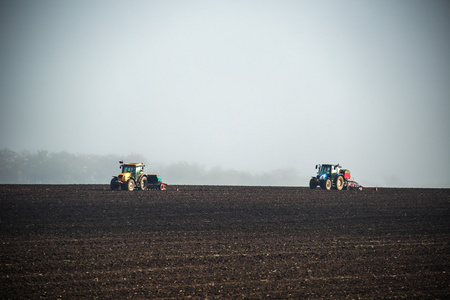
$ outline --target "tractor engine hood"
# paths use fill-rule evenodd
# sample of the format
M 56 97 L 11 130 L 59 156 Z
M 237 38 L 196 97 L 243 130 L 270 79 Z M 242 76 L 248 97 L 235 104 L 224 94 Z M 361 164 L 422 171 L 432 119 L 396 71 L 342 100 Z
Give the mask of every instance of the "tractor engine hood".
M 131 177 L 131 172 L 124 172 L 126 173 L 122 173 L 118 176 L 118 180 L 122 182 L 127 182 Z
M 326 180 L 328 176 L 328 174 L 326 173 L 321 173 L 320 175 L 319 173 L 316 177 L 320 180 Z

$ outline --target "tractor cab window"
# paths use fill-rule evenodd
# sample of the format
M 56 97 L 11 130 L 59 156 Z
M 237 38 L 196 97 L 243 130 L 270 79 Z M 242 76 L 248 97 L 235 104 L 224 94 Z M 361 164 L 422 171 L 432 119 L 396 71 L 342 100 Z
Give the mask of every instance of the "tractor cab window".
M 136 166 L 130 165 L 124 165 L 123 168 L 123 173 L 129 172 L 134 173 L 134 172 L 136 168 Z
M 330 174 L 331 172 L 331 166 L 329 165 L 322 165 L 321 171 L 320 172 L 321 174 L 324 173 Z
M 138 166 L 137 168 L 136 166 L 136 172 L 137 174 L 141 174 L 143 171 L 143 170 L 142 166 Z

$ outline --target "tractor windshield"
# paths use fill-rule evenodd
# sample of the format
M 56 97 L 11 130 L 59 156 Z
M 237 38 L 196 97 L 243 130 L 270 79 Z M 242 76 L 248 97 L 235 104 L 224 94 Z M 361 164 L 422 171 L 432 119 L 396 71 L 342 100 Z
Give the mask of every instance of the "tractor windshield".
M 132 165 L 124 165 L 123 168 L 123 173 L 129 172 L 134 173 L 136 168 L 136 166 Z
M 320 174 L 327 173 L 325 174 L 330 174 L 331 172 L 331 165 L 322 165 L 320 172 Z

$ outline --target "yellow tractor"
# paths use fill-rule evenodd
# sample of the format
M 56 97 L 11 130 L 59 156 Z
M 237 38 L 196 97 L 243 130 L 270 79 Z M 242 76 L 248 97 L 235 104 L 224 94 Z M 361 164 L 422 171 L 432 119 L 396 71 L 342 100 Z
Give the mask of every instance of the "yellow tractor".
M 132 191 L 136 189 L 142 190 L 151 189 L 155 189 L 166 190 L 166 184 L 162 183 L 160 175 L 150 175 L 144 173 L 144 169 L 145 165 L 142 163 L 123 163 L 123 161 L 119 161 L 122 172 L 117 176 L 113 176 L 110 185 L 111 190 L 125 190 Z

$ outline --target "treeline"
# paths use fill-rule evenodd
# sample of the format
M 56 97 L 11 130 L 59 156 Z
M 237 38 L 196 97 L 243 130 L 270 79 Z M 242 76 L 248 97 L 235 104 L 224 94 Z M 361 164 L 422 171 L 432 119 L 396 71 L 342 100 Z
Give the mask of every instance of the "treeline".
M 148 161 L 142 154 L 132 154 L 125 156 L 109 155 L 76 154 L 65 152 L 51 153 L 45 150 L 34 152 L 15 152 L 6 148 L 0 150 L 0 184 L 108 184 L 112 176 L 120 173 L 119 164 L 120 159 L 126 162 L 144 162 L 146 166 L 146 173 L 156 173 L 161 174 L 164 182 L 171 184 L 209 185 L 277 185 L 282 186 L 303 185 L 306 180 L 297 174 L 295 170 L 287 169 L 258 174 L 221 168 L 217 166 L 211 168 L 193 163 L 179 162 L 168 164 Z
M 119 172 L 118 165 L 118 160 L 132 158 L 139 161 L 145 159 L 140 155 L 129 155 L 129 157 L 120 157 L 116 155 L 104 155 L 74 154 L 66 152 L 53 153 L 43 150 L 35 152 L 24 152 L 18 153 L 5 148 L 0 151 L 0 162 L 1 166 L 0 175 L 0 183 L 27 184 L 89 184 L 91 183 L 96 184 L 108 182 L 112 175 Z
M 224 167 L 217 166 L 210 168 L 196 164 L 192 164 L 184 162 L 179 162 L 157 168 L 163 171 L 165 177 L 173 183 L 197 185 L 235 185 L 258 186 L 297 186 L 304 185 L 310 178 L 301 176 L 293 169 L 281 169 L 259 174 L 255 174 L 248 172 L 222 168 Z

